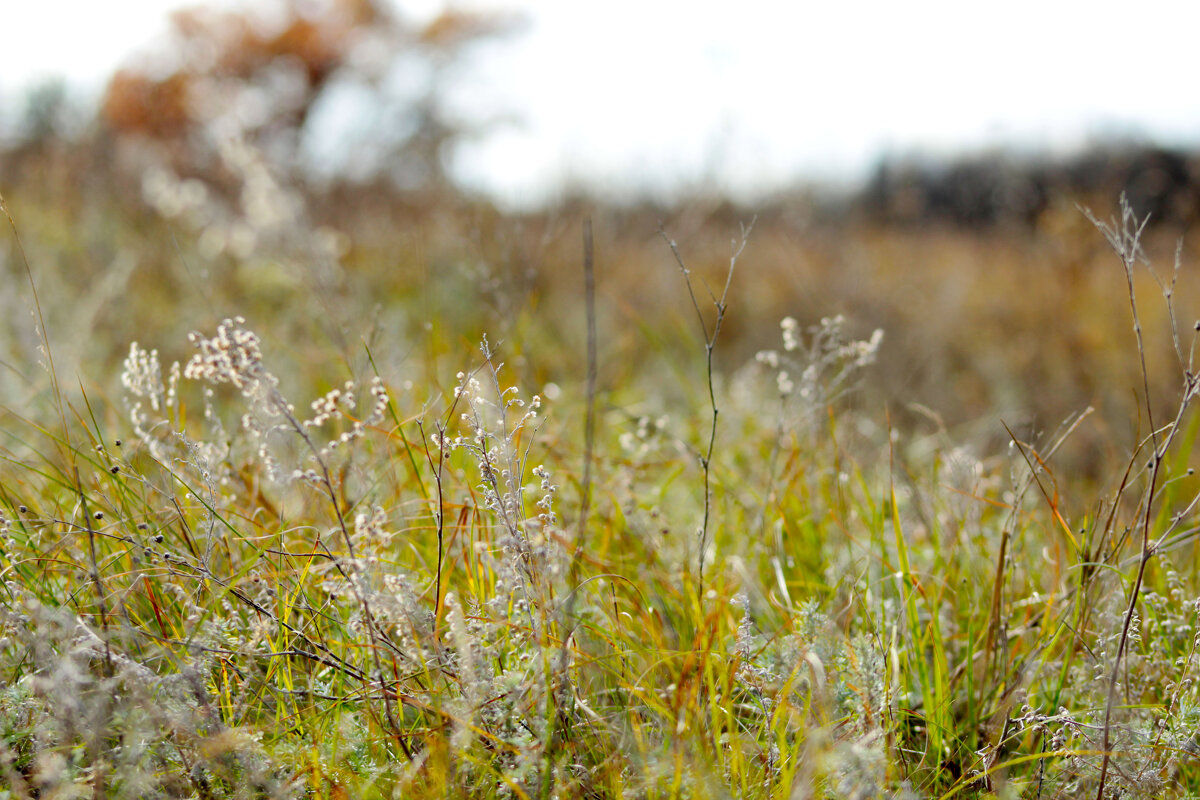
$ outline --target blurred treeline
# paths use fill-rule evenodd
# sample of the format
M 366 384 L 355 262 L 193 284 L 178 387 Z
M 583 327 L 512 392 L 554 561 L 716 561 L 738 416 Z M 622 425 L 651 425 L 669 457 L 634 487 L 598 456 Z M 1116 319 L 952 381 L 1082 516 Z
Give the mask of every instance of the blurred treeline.
M 1169 284 L 1177 251 L 1181 265 L 1175 312 L 1185 352 L 1197 317 L 1196 240 L 1188 232 L 1200 211 L 1200 155 L 1144 145 L 1103 145 L 1064 160 L 989 153 L 947 163 L 917 158 L 888 159 L 865 186 L 836 196 L 802 188 L 743 209 L 709 193 L 673 205 L 603 204 L 580 193 L 540 212 L 511 215 L 455 186 L 450 168 L 456 146 L 497 122 L 465 119 L 446 98 L 455 67 L 481 44 L 512 31 L 519 20 L 450 12 L 419 26 L 374 0 L 293 1 L 270 18 L 200 10 L 176 14 L 171 47 L 114 75 L 98 110 L 82 117 L 52 85 L 31 94 L 0 155 L 0 184 L 26 253 L 9 233 L 0 242 L 0 266 L 6 286 L 0 351 L 11 385 L 35 385 L 38 357 L 23 264 L 26 256 L 39 285 L 48 332 L 59 339 L 81 377 L 110 392 L 129 341 L 186 350 L 186 332 L 233 314 L 244 314 L 298 383 L 352 369 L 363 342 L 392 354 L 388 377 L 448 383 L 483 333 L 500 342 L 528 380 L 567 383 L 582 376 L 580 230 L 586 216 L 596 224 L 602 379 L 610 403 L 668 404 L 681 395 L 671 384 L 701 379 L 702 347 L 690 302 L 660 228 L 677 240 L 690 269 L 713 284 L 721 281 L 741 225 L 756 222 L 736 275 L 717 363 L 730 372 L 778 342 L 778 321 L 789 314 L 805 326 L 844 313 L 855 335 L 885 329 L 883 354 L 863 397 L 885 403 L 890 423 L 935 436 L 1005 438 L 998 418 L 1030 438 L 1053 431 L 1066 417 L 1090 405 L 1099 411 L 1076 437 L 1080 463 L 1093 464 L 1140 435 L 1128 424 L 1140 384 L 1121 267 L 1079 207 L 1108 218 L 1124 191 L 1139 214 L 1150 214 L 1147 254 L 1162 281 Z M 1181 374 L 1159 288 L 1148 271 L 1139 286 L 1154 391 L 1165 408 L 1173 405 Z M 334 170 L 322 161 L 318 132 L 347 96 L 367 99 L 376 112 Z

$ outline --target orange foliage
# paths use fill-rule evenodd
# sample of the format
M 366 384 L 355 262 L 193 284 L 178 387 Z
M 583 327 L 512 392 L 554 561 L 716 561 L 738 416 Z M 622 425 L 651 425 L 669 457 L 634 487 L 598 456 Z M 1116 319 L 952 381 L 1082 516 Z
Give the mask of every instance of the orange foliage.
M 385 14 L 373 0 L 329 0 L 314 7 L 306 3 L 302 12 L 298 0 L 288 0 L 282 24 L 267 25 L 245 13 L 231 12 L 217 13 L 201 8 L 179 11 L 171 17 L 171 28 L 181 54 L 175 71 L 160 79 L 135 70 L 122 70 L 109 82 L 102 108 L 102 118 L 117 134 L 135 134 L 161 140 L 176 139 L 206 122 L 194 102 L 199 83 L 216 78 L 251 85 L 265 68 L 282 60 L 299 67 L 307 85 L 298 109 L 292 109 L 296 119 L 303 119 L 329 77 L 348 60 L 359 30 L 368 26 L 395 31 L 397 23 Z
M 175 169 L 199 175 L 207 170 L 217 139 L 241 138 L 273 154 L 277 165 L 289 170 L 297 165 L 295 145 L 324 92 L 337 80 L 374 90 L 388 113 L 407 116 L 404 127 L 412 131 L 404 141 L 383 145 L 392 165 L 405 158 L 422 189 L 444 189 L 449 185 L 444 169 L 444 145 L 466 132 L 466 123 L 447 120 L 438 102 L 444 68 L 453 64 L 469 43 L 510 30 L 514 20 L 505 16 L 448 10 L 424 25 L 414 26 L 388 10 L 384 0 L 283 0 L 277 14 L 263 17 L 249 1 L 242 10 L 221 12 L 201 7 L 176 12 L 171 18 L 172 61 L 168 72 L 126 68 L 111 80 L 102 105 L 101 120 L 116 139 L 152 140 L 160 147 L 127 149 L 135 159 L 168 157 Z M 386 97 L 386 76 L 400 54 L 424 59 L 432 69 L 423 97 L 397 100 Z M 370 41 L 372 58 L 358 59 L 356 47 Z
M 120 132 L 141 134 L 158 139 L 173 139 L 184 135 L 192 123 L 188 100 L 189 80 L 186 75 L 177 73 L 156 81 L 142 74 L 122 69 L 110 80 L 100 114 L 110 127 Z

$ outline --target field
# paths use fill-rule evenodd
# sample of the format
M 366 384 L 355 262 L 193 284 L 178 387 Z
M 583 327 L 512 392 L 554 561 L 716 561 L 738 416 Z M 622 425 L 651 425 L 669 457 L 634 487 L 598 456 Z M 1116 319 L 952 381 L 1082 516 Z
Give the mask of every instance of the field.
M 334 197 L 289 186 L 248 150 L 226 154 L 226 191 L 163 170 L 130 177 L 49 154 L 7 172 L 0 271 L 0 798 L 759 797 L 763 798 L 1188 797 L 1200 792 L 1197 478 L 1193 475 L 1197 254 L 1187 231 L 1148 226 L 1114 196 L 1058 197 L 1036 223 L 975 229 L 881 225 L 824 212 L 800 196 L 744 213 L 714 200 L 672 209 L 615 209 L 575 200 L 544 214 L 511 217 L 463 197 L 409 204 L 370 189 Z

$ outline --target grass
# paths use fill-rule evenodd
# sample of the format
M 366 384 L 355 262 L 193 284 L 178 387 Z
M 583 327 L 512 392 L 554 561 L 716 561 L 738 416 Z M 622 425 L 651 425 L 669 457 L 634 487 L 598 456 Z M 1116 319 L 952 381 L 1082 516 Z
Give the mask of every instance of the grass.
M 167 209 L 171 183 L 162 179 L 156 215 L 108 206 L 78 224 L 26 186 L 12 203 L 5 277 L 25 279 L 24 317 L 5 320 L 6 374 L 0 417 L 0 676 L 0 797 L 101 797 L 1188 797 L 1200 792 L 1197 616 L 1194 373 L 1186 265 L 1159 282 L 1169 303 L 1146 303 L 1156 278 L 1141 258 L 1155 249 L 1132 211 L 1089 231 L 1053 235 L 1108 240 L 1119 256 L 1100 272 L 1069 278 L 1044 266 L 1031 293 L 1027 263 L 952 302 L 964 279 L 951 271 L 987 248 L 932 231 L 919 240 L 931 262 L 920 276 L 893 271 L 847 304 L 813 248 L 796 272 L 755 272 L 755 260 L 796 253 L 785 229 L 767 219 L 730 245 L 683 216 L 666 244 L 651 230 L 579 246 L 579 227 L 551 218 L 504 222 L 477 210 L 383 234 L 363 224 L 353 235 L 260 232 L 249 251 L 221 251 L 222 215 Z M 994 376 L 1001 403 L 1096 379 L 1106 394 L 1057 416 L 1065 393 L 977 434 L 946 421 Z M 792 279 L 832 306 L 827 315 L 765 313 Z M 874 270 L 907 234 L 864 233 L 859 251 L 834 260 Z M 97 254 L 96 305 L 67 276 L 77 247 Z M 936 291 L 946 315 L 919 320 L 906 291 Z M 954 335 L 946 314 L 971 319 L 984 364 L 963 368 L 977 341 Z M 1076 270 L 1041 243 L 997 244 Z M 1030 320 L 1054 320 L 1027 353 L 1027 334 Z M 307 207 L 279 186 L 296 221 Z M 927 342 L 925 379 L 910 370 Z

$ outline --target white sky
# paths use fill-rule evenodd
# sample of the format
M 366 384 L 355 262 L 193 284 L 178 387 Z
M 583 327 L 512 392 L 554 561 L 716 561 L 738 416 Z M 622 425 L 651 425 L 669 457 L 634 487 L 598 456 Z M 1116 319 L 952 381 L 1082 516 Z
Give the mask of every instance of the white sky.
M 744 197 L 783 186 L 797 178 L 861 177 L 881 152 L 974 148 L 999 143 L 1068 150 L 1097 133 L 1144 134 L 1170 142 L 1200 142 L 1200 109 L 1194 41 L 1200 28 L 1200 3 L 1175 0 L 1010 0 L 1004 3 L 938 0 L 604 0 L 475 0 L 458 4 L 523 11 L 529 23 L 516 36 L 483 49 L 469 82 L 471 106 L 508 111 L 521 120 L 464 151 L 458 167 L 466 180 L 514 204 L 534 203 L 568 179 L 620 192 L 631 187 L 680 190 L 707 178 Z M 116 65 L 164 29 L 165 11 L 182 4 L 172 0 L 0 0 L 0 103 L 11 103 L 22 87 L 49 74 L 64 74 L 73 82 L 96 92 Z M 422 15 L 442 5 L 439 0 L 400 3 Z

